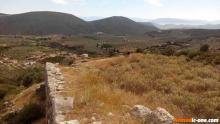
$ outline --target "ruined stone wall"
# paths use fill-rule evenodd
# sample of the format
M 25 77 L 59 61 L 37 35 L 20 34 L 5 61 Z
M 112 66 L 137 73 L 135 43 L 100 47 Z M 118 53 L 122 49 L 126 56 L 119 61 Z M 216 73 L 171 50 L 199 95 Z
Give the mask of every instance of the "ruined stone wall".
M 46 87 L 47 106 L 46 111 L 47 111 L 46 115 L 47 121 L 48 124 L 77 124 L 78 122 L 73 120 L 71 121 L 66 121 L 65 119 L 65 115 L 68 114 L 69 111 L 73 109 L 73 98 L 71 97 L 66 97 L 62 96 L 62 92 L 64 92 L 64 85 L 65 83 L 64 78 L 61 73 L 59 67 L 58 69 L 57 65 L 50 63 L 46 63 L 47 78 Z
M 73 100 L 75 100 L 71 97 L 63 96 L 62 93 L 65 92 L 65 86 L 64 88 L 65 83 L 64 78 L 62 74 L 56 64 L 48 63 L 46 65 L 47 76 L 46 89 L 47 105 L 46 109 L 47 113 L 46 114 L 47 124 L 79 124 L 79 120 L 66 120 L 66 116 L 73 108 Z M 152 111 L 148 108 L 141 105 L 135 105 L 131 110 L 131 115 L 135 116 L 133 117 L 141 118 L 145 121 L 151 124 L 172 124 L 172 121 L 174 118 L 171 114 L 164 109 L 160 107 L 153 111 Z M 94 124 L 96 124 L 95 121 Z

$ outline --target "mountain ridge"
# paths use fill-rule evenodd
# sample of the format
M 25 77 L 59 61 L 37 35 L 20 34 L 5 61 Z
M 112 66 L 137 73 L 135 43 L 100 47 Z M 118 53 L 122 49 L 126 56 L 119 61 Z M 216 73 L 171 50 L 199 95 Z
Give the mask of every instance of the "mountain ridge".
M 4 16 L 3 15 L 0 19 L 0 34 L 35 34 L 39 35 L 50 34 L 71 34 L 90 33 L 94 31 L 94 27 L 85 21 L 73 15 L 64 13 L 56 12 L 42 11 L 38 11 L 40 12 L 31 12 L 19 14 Z
M 158 30 L 155 26 L 151 25 L 149 26 L 145 26 L 136 22 L 125 17 L 116 17 L 116 16 L 108 18 L 106 25 L 100 27 L 96 22 L 98 22 L 102 23 L 104 19 L 88 22 L 90 21 L 85 21 L 82 19 L 71 14 L 63 13 L 59 12 L 43 11 L 38 11 L 34 12 L 30 12 L 18 14 L 9 15 L 5 16 L 1 16 L 0 21 L 0 34 L 6 34 L 4 35 L 10 34 L 31 35 L 38 35 L 59 34 L 71 35 L 86 34 L 94 34 L 99 31 L 115 35 L 121 35 L 125 34 L 132 35 L 138 35 L 143 34 L 148 31 L 153 31 Z M 105 30 L 100 30 L 102 29 L 107 29 Z M 108 30 L 111 29 L 111 31 Z
M 188 19 L 172 18 L 159 18 L 157 19 L 152 20 L 149 22 L 155 23 L 161 25 L 170 25 L 168 24 L 177 25 L 201 25 L 216 24 L 220 24 L 220 20 L 206 21 L 208 20 L 198 20 Z
M 113 34 L 118 35 L 124 35 L 129 34 L 138 35 L 143 34 L 150 31 L 155 31 L 159 29 L 152 25 L 143 25 L 132 20 L 128 18 L 120 16 L 112 16 L 114 17 L 105 18 L 100 20 L 92 21 L 91 23 L 95 26 L 97 30 L 101 32 Z

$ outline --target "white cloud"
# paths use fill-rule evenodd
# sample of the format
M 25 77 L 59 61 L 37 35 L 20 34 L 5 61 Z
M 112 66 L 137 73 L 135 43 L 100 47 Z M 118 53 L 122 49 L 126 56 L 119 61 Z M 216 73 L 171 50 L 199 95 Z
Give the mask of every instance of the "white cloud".
M 164 5 L 161 3 L 161 0 L 146 0 L 144 1 L 154 6 L 160 7 Z
M 51 1 L 57 4 L 61 4 L 63 5 L 67 4 L 67 1 L 66 0 L 53 0 Z
M 60 4 L 65 5 L 69 3 L 70 2 L 77 3 L 83 1 L 81 0 L 50 0 L 53 2 L 57 4 Z

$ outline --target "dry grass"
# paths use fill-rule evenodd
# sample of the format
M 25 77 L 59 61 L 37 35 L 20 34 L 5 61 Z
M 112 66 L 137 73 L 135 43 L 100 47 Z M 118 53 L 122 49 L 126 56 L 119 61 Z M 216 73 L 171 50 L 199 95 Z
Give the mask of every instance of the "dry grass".
M 137 120 L 125 114 L 129 111 L 129 106 L 132 106 L 136 104 L 141 104 L 153 109 L 159 106 L 166 109 L 176 117 L 220 117 L 220 74 L 218 70 L 211 66 L 204 66 L 203 64 L 193 61 L 187 62 L 184 57 L 168 57 L 159 55 L 145 54 L 147 55 L 139 54 L 133 54 L 126 57 L 117 57 L 84 63 L 75 68 L 61 68 L 68 83 L 66 86 L 67 91 L 65 95 L 71 95 L 75 96 L 75 102 L 74 104 L 75 108 L 69 118 L 74 118 L 85 121 L 85 118 L 90 118 L 94 116 L 105 123 L 107 122 L 116 123 L 132 123 L 130 124 L 141 123 Z M 110 111 L 115 115 L 112 117 L 107 116 Z

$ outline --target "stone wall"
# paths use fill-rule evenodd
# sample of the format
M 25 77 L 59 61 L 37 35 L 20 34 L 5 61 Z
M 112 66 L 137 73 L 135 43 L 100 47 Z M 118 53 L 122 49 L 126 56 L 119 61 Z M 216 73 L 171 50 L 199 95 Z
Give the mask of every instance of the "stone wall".
M 74 101 L 73 97 L 71 97 L 63 96 L 62 94 L 65 90 L 65 86 L 64 88 L 65 83 L 64 78 L 62 74 L 56 64 L 48 63 L 46 63 L 47 79 L 46 87 L 47 107 L 47 112 L 46 116 L 47 120 L 47 124 L 79 124 L 79 120 L 66 120 L 66 114 L 68 114 L 73 108 L 73 101 Z M 130 114 L 135 117 L 140 118 L 144 120 L 144 122 L 151 124 L 172 124 L 172 121 L 174 118 L 171 114 L 164 109 L 160 107 L 153 111 L 152 111 L 148 108 L 141 105 L 135 105 L 131 110 Z
M 64 78 L 62 74 L 56 64 L 48 63 L 46 63 L 47 79 L 46 88 L 47 106 L 46 111 L 47 111 L 46 115 L 47 121 L 48 124 L 78 124 L 78 121 L 76 120 L 65 121 L 65 115 L 68 114 L 69 111 L 73 109 L 73 98 L 71 97 L 66 97 L 62 96 L 62 92 L 64 91 L 64 85 L 65 83 Z

